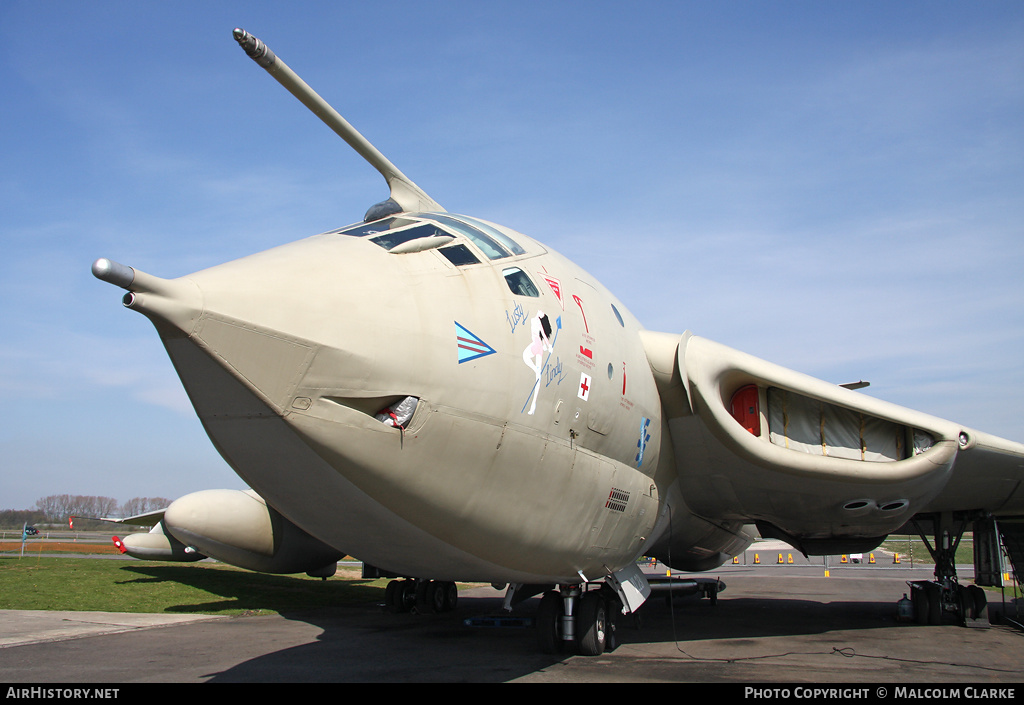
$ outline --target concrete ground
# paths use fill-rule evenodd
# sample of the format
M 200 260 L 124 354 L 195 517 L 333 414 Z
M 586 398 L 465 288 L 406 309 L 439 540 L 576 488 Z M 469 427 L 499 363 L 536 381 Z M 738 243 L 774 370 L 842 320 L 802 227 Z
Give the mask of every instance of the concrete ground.
M 921 626 L 897 621 L 897 601 L 909 591 L 905 580 L 930 577 L 930 569 L 907 570 L 887 563 L 832 566 L 826 579 L 820 566 L 804 564 L 728 565 L 704 577 L 720 577 L 728 587 L 713 607 L 708 600 L 678 598 L 670 608 L 664 597 L 652 597 L 637 615 L 623 618 L 618 632 L 622 644 L 613 652 L 590 658 L 567 653 L 554 656 L 539 654 L 529 623 L 538 602 L 535 598 L 518 607 L 516 626 L 467 626 L 466 619 L 500 614 L 502 594 L 488 587 L 462 591 L 457 611 L 442 615 L 389 614 L 378 605 L 346 607 L 315 613 L 228 618 L 0 611 L 0 683 L 287 682 L 599 682 L 842 683 L 1014 683 L 1024 680 L 1024 633 L 1003 624 L 970 629 L 952 624 Z M 992 612 L 1002 609 L 998 592 L 989 599 Z

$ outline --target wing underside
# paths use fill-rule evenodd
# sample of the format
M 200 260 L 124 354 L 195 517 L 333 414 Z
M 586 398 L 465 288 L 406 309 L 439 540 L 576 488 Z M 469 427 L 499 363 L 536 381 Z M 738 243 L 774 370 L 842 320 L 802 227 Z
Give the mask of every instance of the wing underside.
M 1024 516 L 1024 445 L 998 438 L 795 372 L 688 333 L 680 337 L 647 332 L 644 340 L 668 417 L 681 490 L 691 512 L 711 519 L 757 523 L 762 531 L 788 540 L 809 552 L 857 539 L 879 539 L 904 527 L 915 515 L 940 512 L 976 512 L 980 515 Z

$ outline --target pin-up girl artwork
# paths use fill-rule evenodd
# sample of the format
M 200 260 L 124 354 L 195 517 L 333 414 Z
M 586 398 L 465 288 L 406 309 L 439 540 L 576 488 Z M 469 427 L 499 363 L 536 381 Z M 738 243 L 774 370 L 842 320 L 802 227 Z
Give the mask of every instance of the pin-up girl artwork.
M 531 320 L 531 344 L 523 351 L 523 358 L 528 367 L 534 371 L 536 380 L 532 394 L 532 402 L 528 414 L 534 414 L 539 393 L 539 385 L 543 368 L 543 356 L 545 351 L 549 352 L 553 350 L 550 338 L 552 331 L 549 319 L 542 311 L 538 311 L 536 315 Z

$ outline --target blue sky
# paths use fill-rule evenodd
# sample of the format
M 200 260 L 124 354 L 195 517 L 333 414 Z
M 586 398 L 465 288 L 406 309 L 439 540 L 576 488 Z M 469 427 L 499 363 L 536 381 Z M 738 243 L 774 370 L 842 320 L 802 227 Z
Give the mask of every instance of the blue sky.
M 102 255 L 163 277 L 173 277 L 361 219 L 367 207 L 387 196 L 384 180 L 240 51 L 230 34 L 239 25 L 262 39 L 428 193 L 449 210 L 501 222 L 564 252 L 602 280 L 650 329 L 697 334 L 832 382 L 871 380 L 869 394 L 1024 442 L 1024 364 L 1024 4 L 1013 2 L 620 2 L 126 3 L 3 1 L 0 13 L 0 506 L 20 509 L 54 493 L 171 497 L 206 488 L 243 487 L 205 437 L 149 321 L 120 307 L 120 291 L 91 277 L 90 263 Z

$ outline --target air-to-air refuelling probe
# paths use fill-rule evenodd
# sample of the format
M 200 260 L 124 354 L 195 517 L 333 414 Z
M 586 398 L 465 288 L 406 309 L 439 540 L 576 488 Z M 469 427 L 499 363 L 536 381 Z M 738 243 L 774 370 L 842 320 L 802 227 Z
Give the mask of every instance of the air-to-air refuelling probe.
M 541 593 L 536 626 L 543 649 L 573 644 L 584 654 L 598 654 L 614 644 L 615 616 L 635 611 L 653 590 L 636 561 L 649 555 L 680 571 L 704 571 L 717 567 L 751 544 L 754 524 L 763 536 L 783 539 L 809 556 L 870 550 L 891 532 L 914 530 L 929 539 L 937 564 L 935 580 L 915 582 L 911 591 L 918 620 L 935 623 L 951 612 L 964 621 L 980 616 L 986 603 L 979 587 L 958 585 L 952 554 L 965 528 L 973 528 L 978 584 L 999 584 L 999 538 L 1017 534 L 1013 519 L 1024 516 L 1024 446 L 802 375 L 696 336 L 648 332 L 604 286 L 566 258 L 523 234 L 478 218 L 448 213 L 382 155 L 258 39 L 238 28 L 233 35 L 244 51 L 333 129 L 386 178 L 391 197 L 369 209 L 363 221 L 173 280 L 161 279 L 104 258 L 93 263 L 94 276 L 128 290 L 122 303 L 152 320 L 209 437 L 251 491 L 213 490 L 187 495 L 160 512 L 124 520 L 156 527 L 123 540 L 127 552 L 142 559 L 193 560 L 206 556 L 258 571 L 330 576 L 346 553 L 390 578 L 386 601 L 395 610 L 452 608 L 457 580 L 508 585 L 507 606 Z M 708 580 L 680 582 L 713 598 L 721 584 Z

